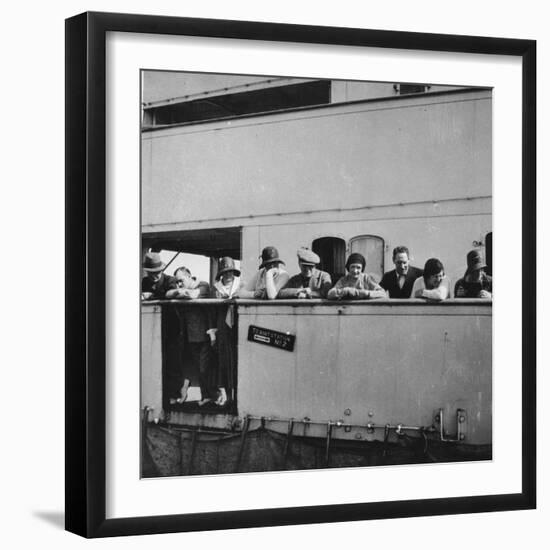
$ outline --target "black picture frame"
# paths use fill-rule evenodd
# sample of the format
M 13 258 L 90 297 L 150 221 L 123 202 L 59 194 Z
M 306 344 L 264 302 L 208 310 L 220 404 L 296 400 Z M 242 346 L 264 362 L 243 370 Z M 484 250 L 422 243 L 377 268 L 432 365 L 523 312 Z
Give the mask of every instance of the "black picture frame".
M 66 529 L 84 537 L 99 537 L 314 523 L 527 509 L 536 507 L 536 270 L 536 41 L 526 40 L 281 24 L 105 13 L 84 13 L 66 20 Z M 515 56 L 522 60 L 522 227 L 523 233 L 522 254 L 523 296 L 522 325 L 522 489 L 519 493 L 454 498 L 332 505 L 112 519 L 106 519 L 106 440 L 106 332 L 105 276 L 106 246 L 106 62 L 106 35 L 108 31 L 337 45 L 346 45 Z

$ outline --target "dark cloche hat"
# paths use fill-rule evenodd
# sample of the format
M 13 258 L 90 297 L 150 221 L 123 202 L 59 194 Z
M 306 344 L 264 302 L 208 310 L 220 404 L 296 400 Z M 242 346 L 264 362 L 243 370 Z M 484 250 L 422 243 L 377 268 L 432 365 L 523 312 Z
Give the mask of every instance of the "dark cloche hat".
M 345 266 L 349 271 L 349 266 L 354 263 L 361 264 L 362 266 L 362 271 L 364 271 L 366 264 L 366 260 L 364 256 L 362 254 L 358 253 L 354 253 L 350 254 L 346 262 Z
M 216 277 L 216 280 L 219 280 L 222 274 L 233 271 L 238 278 L 241 273 L 235 266 L 234 260 L 230 257 L 221 257 L 218 262 L 218 269 Z
M 481 252 L 478 250 L 471 250 L 467 255 L 467 272 L 471 272 L 475 270 L 486 268 L 486 265 L 482 258 Z
M 143 265 L 143 269 L 148 272 L 158 272 L 164 269 L 166 264 L 163 263 L 161 259 L 159 254 L 155 252 L 148 252 L 145 256 Z
M 315 253 L 311 250 L 307 248 L 301 248 L 297 250 L 298 261 L 301 263 L 307 265 L 317 265 L 320 261 L 320 257 Z
M 286 263 L 279 258 L 279 254 L 276 248 L 272 246 L 266 246 L 262 251 L 261 257 L 262 261 L 261 266 L 260 264 L 259 269 L 263 268 L 267 264 L 277 262 L 284 264 Z

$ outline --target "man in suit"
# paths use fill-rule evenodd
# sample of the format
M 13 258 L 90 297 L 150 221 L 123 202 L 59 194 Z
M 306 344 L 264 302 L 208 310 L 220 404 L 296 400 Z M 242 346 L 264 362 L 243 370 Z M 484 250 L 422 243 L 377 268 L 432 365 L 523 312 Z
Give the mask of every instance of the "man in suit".
M 142 280 L 141 287 L 142 291 L 141 296 L 142 300 L 162 300 L 166 298 L 166 294 L 177 287 L 175 278 L 163 273 L 166 266 L 161 260 L 160 254 L 153 252 L 148 252 L 145 256 L 143 264 L 143 269 L 147 275 Z
M 396 269 L 385 273 L 380 283 L 383 288 L 388 291 L 390 298 L 398 298 L 403 299 L 410 298 L 412 290 L 415 280 L 423 275 L 423 270 L 410 265 L 409 260 L 409 251 L 407 247 L 403 246 L 394 247 L 392 259 Z

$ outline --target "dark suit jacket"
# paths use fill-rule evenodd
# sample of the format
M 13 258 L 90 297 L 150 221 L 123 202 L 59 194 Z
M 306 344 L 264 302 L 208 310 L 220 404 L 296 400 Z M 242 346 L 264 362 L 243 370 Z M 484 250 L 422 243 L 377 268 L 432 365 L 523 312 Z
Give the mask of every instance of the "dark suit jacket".
M 205 305 L 186 305 L 185 299 L 177 310 L 180 320 L 182 333 L 189 343 L 205 342 L 209 341 L 209 337 L 206 332 L 209 329 L 216 327 L 211 306 Z M 210 294 L 210 288 L 207 282 L 200 281 L 195 287 L 199 289 L 199 298 L 208 298 Z
M 175 278 L 164 273 L 162 273 L 160 278 L 157 283 L 153 283 L 148 277 L 143 277 L 141 287 L 142 292 L 150 292 L 154 295 L 150 299 L 159 300 L 165 299 L 166 292 L 173 289 L 177 289 L 176 279 Z
M 409 265 L 409 268 L 405 278 L 405 282 L 402 288 L 399 288 L 396 271 L 395 269 L 385 273 L 380 283 L 383 288 L 389 292 L 389 298 L 410 298 L 414 282 L 417 278 L 423 276 L 423 270 Z

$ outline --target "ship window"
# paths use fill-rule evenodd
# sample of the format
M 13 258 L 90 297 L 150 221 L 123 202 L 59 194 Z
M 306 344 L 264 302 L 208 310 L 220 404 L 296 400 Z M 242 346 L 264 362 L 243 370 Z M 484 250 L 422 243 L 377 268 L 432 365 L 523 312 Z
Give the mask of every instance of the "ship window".
M 492 235 L 492 231 L 486 235 L 485 241 L 486 253 L 486 264 L 487 266 L 486 273 L 492 276 L 492 262 L 493 250 Z
M 319 265 L 319 269 L 328 272 L 331 276 L 333 284 L 337 282 L 339 278 L 345 274 L 345 252 L 346 244 L 343 239 L 335 237 L 322 237 L 313 241 L 312 246 L 312 250 L 319 256 L 321 260 Z
M 352 238 L 350 242 L 350 253 L 361 253 L 366 259 L 366 272 L 374 276 L 378 281 L 382 278 L 384 271 L 384 241 L 381 237 L 370 235 L 363 235 Z
M 407 83 L 396 83 L 393 87 L 395 92 L 400 95 L 414 94 L 427 92 L 431 87 L 431 86 L 425 84 Z

